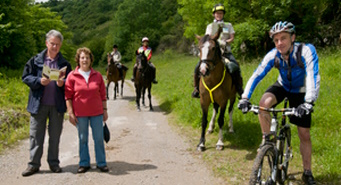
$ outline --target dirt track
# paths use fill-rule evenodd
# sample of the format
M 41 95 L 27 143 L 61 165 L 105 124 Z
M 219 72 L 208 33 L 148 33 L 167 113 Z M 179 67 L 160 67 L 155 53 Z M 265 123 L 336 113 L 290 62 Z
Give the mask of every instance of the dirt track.
M 133 102 L 135 97 L 134 89 L 131 83 L 126 82 L 124 89 L 124 97 L 118 97 L 116 101 L 111 98 L 108 102 L 109 114 L 109 119 L 107 123 L 111 132 L 111 140 L 106 146 L 106 153 L 108 166 L 110 169 L 109 173 L 102 173 L 96 169 L 95 159 L 92 139 L 90 134 L 90 152 L 92 169 L 84 174 L 77 174 L 78 162 L 78 140 L 76 128 L 67 121 L 64 122 L 64 128 L 61 139 L 60 150 L 60 159 L 63 172 L 59 174 L 51 173 L 46 162 L 47 142 L 47 136 L 45 140 L 44 153 L 42 158 L 40 172 L 28 177 L 22 177 L 21 172 L 27 167 L 27 163 L 29 159 L 29 143 L 28 139 L 21 141 L 15 148 L 10 149 L 0 156 L 0 184 L 8 185 L 13 184 L 17 185 L 56 184 L 126 184 L 130 185 L 135 184 L 164 184 L 168 185 L 181 184 L 192 185 L 211 184 L 224 184 L 221 180 L 213 177 L 212 173 L 198 157 L 194 157 L 187 150 L 190 146 L 186 143 L 184 138 L 175 133 L 169 125 L 167 117 L 164 113 L 158 106 L 158 103 L 153 98 L 154 112 L 149 112 L 149 108 L 143 107 L 141 112 L 137 112 Z

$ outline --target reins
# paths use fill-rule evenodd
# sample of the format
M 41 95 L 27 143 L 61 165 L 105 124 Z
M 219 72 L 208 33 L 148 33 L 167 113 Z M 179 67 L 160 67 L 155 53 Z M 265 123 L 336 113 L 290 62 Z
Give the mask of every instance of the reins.
M 223 82 L 225 78 L 226 69 L 224 66 L 224 69 L 223 76 L 221 80 L 216 86 L 211 89 L 209 89 L 204 80 L 204 78 L 202 78 L 202 82 L 204 86 L 209 93 L 210 94 L 211 102 L 214 103 L 213 94 L 212 92 L 220 86 Z

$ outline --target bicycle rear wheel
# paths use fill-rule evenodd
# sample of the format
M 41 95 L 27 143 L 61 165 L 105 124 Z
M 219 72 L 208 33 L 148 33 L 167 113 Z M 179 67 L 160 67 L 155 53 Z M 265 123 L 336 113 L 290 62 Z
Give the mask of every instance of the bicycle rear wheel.
M 250 178 L 249 184 L 252 185 L 258 184 L 261 185 L 267 184 L 266 185 L 276 184 L 274 183 L 271 177 L 274 169 L 274 164 L 276 156 L 275 155 L 275 146 L 271 145 L 264 145 L 260 150 L 257 155 L 253 165 L 252 172 Z
M 286 127 L 283 129 L 285 129 L 283 133 L 284 134 L 284 138 L 285 139 L 281 140 L 279 154 L 279 168 L 277 176 L 280 183 L 280 184 L 284 184 L 285 181 L 288 177 L 289 160 L 292 158 L 291 139 L 291 132 L 290 127 Z

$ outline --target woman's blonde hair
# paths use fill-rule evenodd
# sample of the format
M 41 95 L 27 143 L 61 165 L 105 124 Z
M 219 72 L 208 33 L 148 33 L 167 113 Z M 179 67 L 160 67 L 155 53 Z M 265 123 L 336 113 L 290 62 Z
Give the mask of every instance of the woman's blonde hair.
M 90 57 L 91 62 L 90 64 L 90 68 L 91 68 L 94 61 L 94 56 L 89 48 L 84 47 L 82 48 L 77 49 L 77 50 L 76 54 L 75 59 L 76 62 L 79 68 L 80 65 L 79 63 L 80 55 L 83 51 L 84 53 L 89 55 Z

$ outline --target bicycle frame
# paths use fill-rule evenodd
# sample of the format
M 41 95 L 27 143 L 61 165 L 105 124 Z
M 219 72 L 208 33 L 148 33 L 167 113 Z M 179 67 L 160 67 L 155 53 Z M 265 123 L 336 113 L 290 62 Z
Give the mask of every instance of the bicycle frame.
M 287 104 L 287 98 L 284 102 L 284 109 L 267 108 L 254 105 L 251 106 L 250 112 L 255 112 L 253 113 L 258 114 L 260 110 L 268 112 L 271 114 L 271 120 L 270 133 L 263 135 L 262 143 L 260 147 L 261 150 L 264 146 L 271 145 L 274 150 L 274 155 L 275 157 L 273 163 L 273 168 L 271 172 L 271 179 L 273 183 L 279 180 L 284 182 L 286 178 L 287 172 L 288 161 L 292 158 L 292 153 L 290 144 L 290 134 L 286 137 L 286 133 L 290 132 L 290 124 L 286 124 L 286 117 L 290 115 L 294 115 L 297 109 L 293 108 L 286 108 Z M 282 121 L 279 125 L 278 118 L 278 113 L 282 113 Z M 279 172 L 281 173 L 279 177 L 277 176 L 279 170 L 286 170 L 283 172 Z M 289 140 L 289 142 L 285 143 L 285 139 Z M 285 144 L 286 144 L 288 148 L 284 148 Z M 262 170 L 260 169 L 259 173 Z M 282 161 L 283 159 L 284 157 L 284 161 Z

